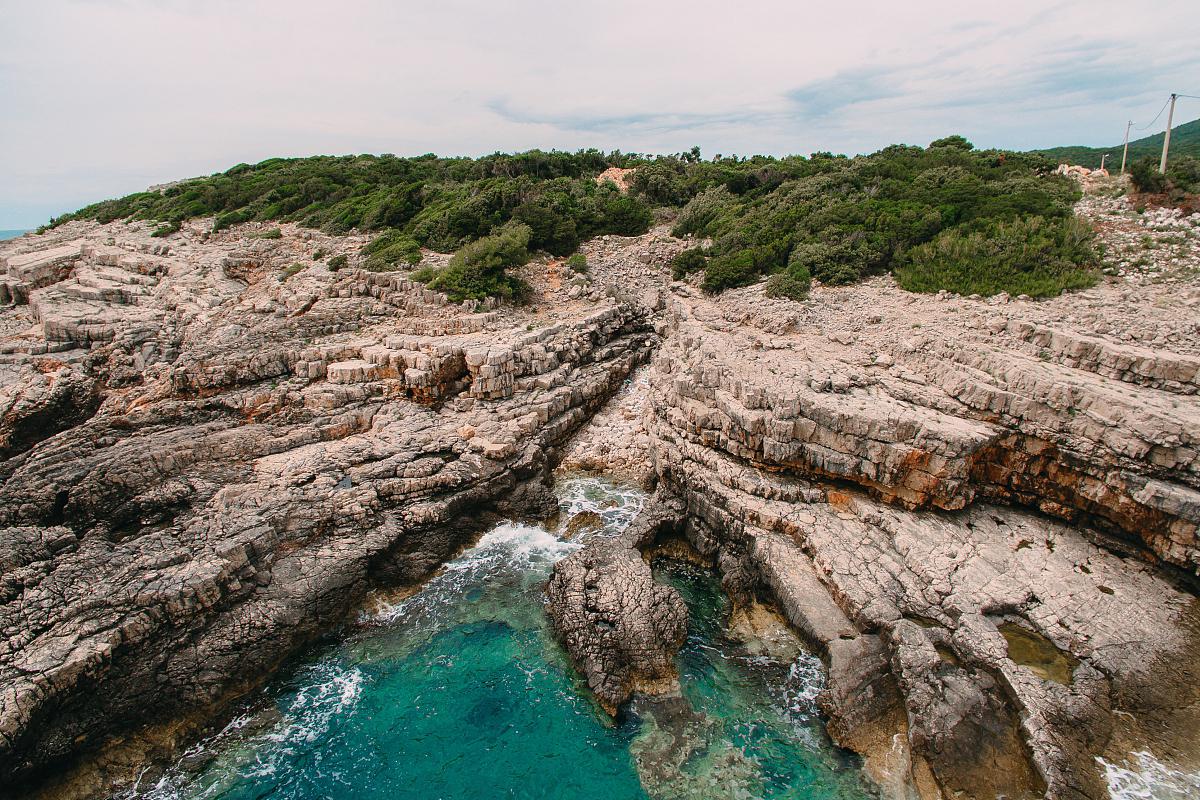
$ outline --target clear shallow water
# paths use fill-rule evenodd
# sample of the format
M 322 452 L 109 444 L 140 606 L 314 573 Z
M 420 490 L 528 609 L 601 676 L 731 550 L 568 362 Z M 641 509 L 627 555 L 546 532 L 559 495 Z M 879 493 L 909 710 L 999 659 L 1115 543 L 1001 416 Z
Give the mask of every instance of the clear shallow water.
M 498 525 L 409 599 L 376 604 L 353 635 L 319 651 L 265 691 L 257 705 L 188 753 L 159 780 L 146 780 L 131 794 L 156 800 L 248 800 L 252 798 L 407 798 L 458 800 L 508 797 L 623 800 L 637 798 L 861 798 L 870 796 L 855 759 L 831 746 L 812 705 L 822 677 L 819 661 L 805 653 L 786 659 L 764 655 L 724 634 L 728 605 L 710 574 L 682 565 L 659 566 L 658 575 L 681 589 L 692 613 L 688 641 L 680 656 L 681 696 L 636 702 L 627 718 L 615 726 L 598 711 L 549 631 L 541 604 L 544 583 L 554 562 L 582 546 L 589 536 L 613 535 L 631 520 L 645 499 L 641 493 L 589 478 L 563 482 L 559 490 L 565 518 L 584 509 L 600 513 L 605 529 L 564 541 L 538 526 Z
M 0 231 L 0 241 L 2 241 L 15 238 L 27 232 L 27 229 L 5 229 Z

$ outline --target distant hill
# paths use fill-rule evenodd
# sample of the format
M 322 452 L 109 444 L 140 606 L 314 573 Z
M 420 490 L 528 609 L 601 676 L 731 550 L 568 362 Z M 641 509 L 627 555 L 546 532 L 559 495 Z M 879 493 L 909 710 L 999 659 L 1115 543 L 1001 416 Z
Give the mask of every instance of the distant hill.
M 1105 165 L 1115 172 L 1120 167 L 1123 144 L 1119 141 L 1111 146 L 1098 148 L 1079 146 L 1068 146 L 1032 151 L 1062 162 L 1096 168 L 1100 166 L 1101 157 L 1105 153 L 1110 154 Z M 1173 128 L 1169 158 L 1188 156 L 1200 157 L 1200 118 Z M 1160 158 L 1164 134 L 1160 132 L 1154 135 L 1129 141 L 1129 162 L 1148 156 Z

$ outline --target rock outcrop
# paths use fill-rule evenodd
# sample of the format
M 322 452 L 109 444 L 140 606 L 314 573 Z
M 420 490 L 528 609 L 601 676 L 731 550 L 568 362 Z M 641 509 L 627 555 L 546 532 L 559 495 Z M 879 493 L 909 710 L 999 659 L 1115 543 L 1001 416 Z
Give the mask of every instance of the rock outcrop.
M 895 796 L 1042 797 L 1097 798 L 1108 794 L 1096 757 L 1119 760 L 1140 747 L 1193 766 L 1200 762 L 1200 745 L 1187 733 L 1200 725 L 1194 677 L 1200 645 L 1195 575 L 1200 574 L 1200 289 L 1189 269 L 1200 243 L 1185 238 L 1189 252 L 1162 264 L 1152 282 L 1141 271 L 1056 300 L 912 295 L 883 277 L 853 288 L 820 288 L 804 303 L 768 299 L 756 286 L 709 298 L 687 285 L 674 284 L 658 326 L 664 342 L 653 359 L 644 398 L 623 398 L 622 408 L 639 407 L 660 494 L 686 503 L 685 537 L 719 569 L 725 589 L 740 602 L 769 598 L 826 660 L 830 678 L 822 702 L 836 740 L 867 755 L 867 766 Z M 611 421 L 581 435 L 580 462 L 595 458 Z M 1120 222 L 1098 220 L 1102 237 L 1125 230 L 1126 207 Z M 1087 199 L 1081 210 L 1112 212 L 1113 204 Z M 606 454 L 618 464 L 630 454 Z
M 687 630 L 687 608 L 680 594 L 672 587 L 656 583 L 641 550 L 666 531 L 677 529 L 683 521 L 684 506 L 674 499 L 654 498 L 619 537 L 597 540 L 555 565 L 547 590 L 549 612 L 553 625 L 575 663 L 580 667 L 602 707 L 612 715 L 637 691 L 653 693 L 671 685 L 676 677 L 673 657 L 685 641 Z
M 687 623 L 680 595 L 655 583 L 645 554 L 675 535 L 716 568 L 734 601 L 769 600 L 824 659 L 830 675 L 822 701 L 833 737 L 867 756 L 867 766 L 895 796 L 1101 798 L 1107 793 L 1096 760 L 1148 749 L 1178 764 L 1200 764 L 1200 614 L 1195 597 L 1200 558 L 1200 288 L 1190 267 L 1199 248 L 1189 219 L 1159 226 L 1188 252 L 1151 270 L 1120 266 L 1098 287 L 1053 300 L 909 295 L 884 278 L 845 288 L 818 287 L 805 303 L 768 299 L 754 286 L 712 298 L 670 278 L 668 261 L 688 244 L 658 231 L 632 240 L 607 236 L 584 245 L 590 271 L 583 277 L 546 258 L 522 268 L 534 298 L 527 308 L 456 304 L 400 276 L 355 270 L 363 237 L 330 237 L 284 225 L 282 239 L 262 239 L 253 225 L 215 234 L 197 222 L 162 240 L 140 225 L 74 223 L 0 246 L 0 779 L 27 787 L 153 723 L 210 718 L 306 642 L 338 622 L 373 583 L 415 584 L 469 539 L 488 510 L 539 514 L 544 494 L 528 488 L 553 462 L 657 482 L 656 502 L 618 539 L 599 538 L 558 566 L 547 590 L 554 625 L 604 707 L 613 713 L 634 692 L 665 688 Z M 1081 205 L 1107 237 L 1140 229 L 1131 210 L 1091 197 Z M 352 266 L 334 273 L 313 257 L 347 254 Z M 122 774 L 100 770 L 101 789 L 119 784 Z M 567 439 L 615 396 L 582 437 Z
M 0 311 L 0 650 L 0 784 L 29 787 L 148 725 L 209 717 L 265 678 L 295 649 L 335 626 L 374 582 L 410 584 L 428 575 L 478 530 L 477 519 L 493 507 L 520 514 L 521 482 L 539 479 L 560 444 L 619 388 L 656 342 L 643 306 L 605 296 L 577 301 L 557 297 L 542 310 L 464 307 L 396 275 L 329 269 L 312 259 L 315 250 L 357 258 L 361 237 L 332 238 L 286 226 L 282 240 L 258 240 L 253 227 L 214 235 L 193 223 L 163 242 L 143 226 L 74 224 L 0 246 L 11 305 Z M 101 770 L 100 781 L 84 791 L 99 794 L 130 776 Z

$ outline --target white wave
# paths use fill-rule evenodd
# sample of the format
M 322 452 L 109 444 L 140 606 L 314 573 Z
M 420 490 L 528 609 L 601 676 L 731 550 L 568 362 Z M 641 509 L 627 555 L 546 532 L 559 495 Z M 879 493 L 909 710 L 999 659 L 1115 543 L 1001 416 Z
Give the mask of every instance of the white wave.
M 820 658 L 811 653 L 801 652 L 790 666 L 784 691 L 788 713 L 797 721 L 806 721 L 816 718 L 819 714 L 816 699 L 825 687 L 825 668 Z
M 483 535 L 477 543 L 449 562 L 419 592 L 399 602 L 363 614 L 361 621 L 384 625 L 426 617 L 423 621 L 431 626 L 438 611 L 458 604 L 463 593 L 472 587 L 481 586 L 508 577 L 515 580 L 520 576 L 529 581 L 548 576 L 554 563 L 581 548 L 591 535 L 615 535 L 632 521 L 645 502 L 645 493 L 635 488 L 615 485 L 596 478 L 578 478 L 561 481 L 557 488 L 562 514 L 567 518 L 586 510 L 600 515 L 604 530 L 595 534 L 581 535 L 570 540 L 561 539 L 540 526 L 508 522 L 500 524 Z
M 562 512 L 567 517 L 586 511 L 601 515 L 607 533 L 614 534 L 620 532 L 628 525 L 642 508 L 646 500 L 645 492 L 635 487 L 619 485 L 595 478 L 575 478 L 562 481 L 556 486 Z
M 1115 800 L 1187 800 L 1200 796 L 1200 773 L 1188 773 L 1165 765 L 1148 752 L 1141 751 L 1131 754 L 1137 761 L 1137 766 L 1113 764 L 1102 758 L 1096 758 L 1104 770 L 1111 797 Z
M 310 670 L 310 676 L 291 700 L 281 723 L 262 737 L 267 741 L 284 744 L 316 741 L 328 732 L 334 720 L 339 716 L 353 710 L 362 694 L 365 675 L 356 667 L 347 668 L 330 664 L 316 664 Z
M 177 800 L 185 796 L 197 800 L 220 797 L 230 784 L 244 777 L 261 777 L 275 774 L 283 759 L 300 747 L 320 741 L 328 736 L 337 718 L 353 710 L 363 693 L 365 676 L 358 668 L 320 662 L 310 667 L 279 721 L 268 730 L 246 737 L 242 731 L 254 722 L 256 716 L 248 714 L 234 719 L 220 731 L 190 748 L 181 761 L 187 761 L 211 752 L 219 759 L 206 771 L 206 780 L 197 784 L 194 776 L 177 767 L 170 769 L 151 786 L 143 786 L 140 779 L 130 790 L 120 796 L 121 800 Z

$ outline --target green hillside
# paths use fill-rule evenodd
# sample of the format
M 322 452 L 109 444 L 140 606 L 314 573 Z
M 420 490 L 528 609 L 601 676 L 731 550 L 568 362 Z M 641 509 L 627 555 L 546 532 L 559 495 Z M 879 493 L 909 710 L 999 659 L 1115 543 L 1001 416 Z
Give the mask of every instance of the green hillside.
M 1056 161 L 1098 168 L 1103 154 L 1110 154 L 1105 165 L 1115 172 L 1120 167 L 1123 143 L 1119 142 L 1111 146 L 1098 148 L 1079 146 L 1068 146 L 1032 151 L 1046 156 Z M 1187 156 L 1200 157 L 1200 119 L 1173 127 L 1170 154 L 1171 158 Z M 1130 141 L 1128 158 L 1130 162 L 1148 156 L 1159 158 L 1161 154 L 1164 134 L 1160 132 L 1154 135 Z

